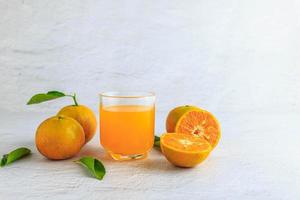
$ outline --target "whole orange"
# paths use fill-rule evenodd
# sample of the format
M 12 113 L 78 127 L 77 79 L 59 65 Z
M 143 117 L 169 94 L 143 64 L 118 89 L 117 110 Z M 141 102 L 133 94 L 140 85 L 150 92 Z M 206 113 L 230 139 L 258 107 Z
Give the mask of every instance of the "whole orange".
M 83 128 L 85 135 L 85 143 L 86 143 L 92 139 L 96 131 L 97 127 L 97 121 L 95 116 L 92 110 L 87 107 L 83 105 L 70 105 L 65 107 L 64 107 L 59 111 L 57 115 L 62 115 L 70 117 L 76 120 Z
M 181 106 L 177 107 L 170 111 L 167 117 L 166 124 L 166 128 L 167 132 L 175 132 L 175 128 L 177 124 L 177 123 L 181 116 L 182 116 L 186 113 L 193 110 L 201 110 L 198 107 L 189 105 L 184 105 L 186 106 Z
M 50 159 L 57 160 L 66 159 L 71 157 L 77 154 L 85 143 L 85 137 L 83 129 L 77 121 L 72 118 L 64 116 L 55 116 L 50 118 L 49 118 L 42 122 L 37 129 L 35 139 L 36 146 L 39 152 L 46 157 Z

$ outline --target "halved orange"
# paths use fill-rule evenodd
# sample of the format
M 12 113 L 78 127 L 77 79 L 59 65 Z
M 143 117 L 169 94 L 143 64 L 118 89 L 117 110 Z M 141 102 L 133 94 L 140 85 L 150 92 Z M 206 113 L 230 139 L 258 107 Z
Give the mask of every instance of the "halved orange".
M 177 123 L 181 116 L 187 112 L 194 110 L 199 110 L 201 109 L 195 106 L 189 105 L 185 105 L 183 106 L 179 106 L 171 110 L 168 115 L 166 121 L 166 131 L 170 133 L 171 132 L 175 132 L 175 128 Z
M 176 166 L 183 167 L 193 167 L 205 160 L 211 151 L 211 146 L 205 139 L 198 137 L 194 137 L 193 135 L 178 133 L 166 133 L 161 136 L 160 143 L 161 148 L 162 152 L 169 162 L 170 162 Z
M 181 116 L 177 123 L 175 128 L 175 132 L 180 133 L 184 133 L 191 134 L 198 137 L 207 140 L 211 145 L 213 149 L 218 143 L 221 135 L 221 132 L 219 123 L 215 117 L 209 112 L 201 109 L 202 110 L 195 110 L 187 112 Z

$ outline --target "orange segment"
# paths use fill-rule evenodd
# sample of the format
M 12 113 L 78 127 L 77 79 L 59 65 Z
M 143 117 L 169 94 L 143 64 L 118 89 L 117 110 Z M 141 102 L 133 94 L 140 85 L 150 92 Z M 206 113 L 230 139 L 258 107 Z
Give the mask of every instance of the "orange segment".
M 217 145 L 220 138 L 221 133 L 220 126 L 217 120 L 212 114 L 207 111 L 203 110 L 193 110 L 195 111 L 190 111 L 181 116 L 181 117 L 176 125 L 175 132 L 180 133 L 182 133 L 193 134 L 193 135 L 206 140 L 210 143 L 213 148 Z
M 176 150 L 180 151 L 193 152 L 202 151 L 208 149 L 210 145 L 207 141 L 197 137 L 194 137 L 190 135 L 173 133 L 169 133 L 164 135 L 163 135 L 162 139 L 163 143 L 170 148 L 176 149 Z
M 179 133 L 166 133 L 161 136 L 160 145 L 163 153 L 167 159 L 169 161 L 173 164 L 180 167 L 193 167 L 205 160 L 209 154 L 211 150 L 211 146 L 205 139 L 191 135 Z

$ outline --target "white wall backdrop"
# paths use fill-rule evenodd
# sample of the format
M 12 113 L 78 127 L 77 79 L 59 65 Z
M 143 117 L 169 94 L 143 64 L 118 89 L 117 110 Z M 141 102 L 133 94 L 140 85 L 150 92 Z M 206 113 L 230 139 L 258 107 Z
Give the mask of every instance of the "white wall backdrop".
M 63 199 L 67 200 L 82 199 L 165 199 L 208 199 L 212 200 L 253 199 L 263 200 L 284 199 L 291 200 L 300 199 L 300 141 L 299 126 L 300 104 L 300 0 L 116 0 L 0 0 L 0 156 L 22 145 L 33 150 L 32 156 L 0 171 L 0 195 L 0 200 L 37 199 Z M 222 126 L 222 137 L 218 146 L 200 167 L 188 170 L 178 169 L 169 164 L 158 151 L 153 150 L 148 159 L 137 162 L 116 163 L 108 158 L 99 144 L 99 130 L 91 142 L 85 146 L 74 160 L 85 155 L 94 156 L 102 160 L 108 172 L 102 182 L 90 177 L 70 160 L 55 162 L 48 161 L 38 153 L 34 143 L 35 130 L 42 121 L 54 114 L 64 105 L 72 103 L 68 98 L 38 105 L 27 106 L 26 102 L 33 94 L 56 89 L 69 93 L 77 92 L 79 103 L 88 105 L 97 112 L 99 92 L 115 90 L 133 90 L 154 91 L 157 95 L 156 136 L 164 133 L 165 114 L 176 105 L 193 104 L 203 107 L 215 114 Z
M 77 92 L 80 102 L 97 110 L 98 92 L 113 90 L 148 90 L 157 92 L 158 102 L 158 110 L 165 111 L 179 104 L 196 104 L 217 113 L 228 112 L 300 112 L 300 2 L 295 0 L 253 0 L 249 1 L 231 0 L 224 0 L 207 1 L 203 0 L 181 1 L 123 1 L 119 0 L 109 1 L 90 0 L 79 1 L 0 0 L 0 109 L 19 112 L 28 111 L 47 111 L 55 109 L 69 101 L 65 100 L 54 103 L 48 103 L 43 106 L 25 106 L 27 100 L 35 93 L 56 89 L 68 92 Z

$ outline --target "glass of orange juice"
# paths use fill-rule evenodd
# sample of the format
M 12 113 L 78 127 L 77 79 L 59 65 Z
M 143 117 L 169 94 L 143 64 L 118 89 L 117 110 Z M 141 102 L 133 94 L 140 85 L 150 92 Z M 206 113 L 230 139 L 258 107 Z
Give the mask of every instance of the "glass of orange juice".
M 108 92 L 100 94 L 100 143 L 113 159 L 118 160 L 128 160 L 146 158 L 153 145 L 154 141 L 155 115 L 155 94 L 146 92 Z

